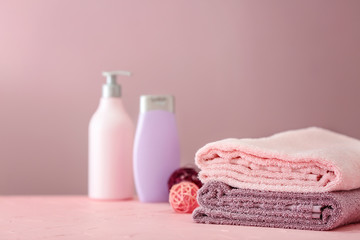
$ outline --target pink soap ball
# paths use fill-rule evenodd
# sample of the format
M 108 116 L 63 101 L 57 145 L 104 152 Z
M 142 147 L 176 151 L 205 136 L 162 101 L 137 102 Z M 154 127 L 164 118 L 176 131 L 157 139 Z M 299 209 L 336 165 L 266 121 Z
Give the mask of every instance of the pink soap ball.
M 169 198 L 169 202 L 174 210 L 179 213 L 192 213 L 199 205 L 197 201 L 197 192 L 200 188 L 195 184 L 191 182 L 184 181 L 174 185 L 172 187 L 170 190 Z

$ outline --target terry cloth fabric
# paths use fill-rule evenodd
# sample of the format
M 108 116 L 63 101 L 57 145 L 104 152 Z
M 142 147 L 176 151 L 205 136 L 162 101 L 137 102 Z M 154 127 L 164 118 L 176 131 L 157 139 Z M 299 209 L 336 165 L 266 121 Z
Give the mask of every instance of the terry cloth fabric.
M 330 230 L 343 225 L 360 221 L 360 189 L 348 191 L 343 191 L 320 193 L 302 193 L 261 191 L 257 190 L 232 188 L 224 183 L 213 181 L 205 184 L 198 192 L 198 201 L 200 205 L 193 213 L 193 218 L 195 222 L 200 223 L 253 226 L 265 227 L 298 229 L 311 230 Z
M 217 180 L 238 188 L 247 188 L 261 190 L 297 192 L 322 192 L 340 190 L 347 190 L 360 188 L 360 141 L 325 129 L 313 127 L 304 129 L 283 132 L 269 137 L 254 139 L 227 139 L 207 144 L 196 152 L 195 162 L 200 169 L 199 176 L 200 180 L 205 183 L 211 180 Z

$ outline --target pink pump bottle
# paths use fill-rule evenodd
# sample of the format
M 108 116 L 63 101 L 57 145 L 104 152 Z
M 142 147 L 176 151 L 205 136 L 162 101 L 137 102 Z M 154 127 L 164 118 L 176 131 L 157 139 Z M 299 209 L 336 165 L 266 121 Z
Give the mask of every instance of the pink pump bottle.
M 134 136 L 134 126 L 132 121 L 124 108 L 121 98 L 121 88 L 116 81 L 116 75 L 122 75 L 129 76 L 131 73 L 124 71 L 116 71 L 114 72 L 106 72 L 102 74 L 107 77 L 107 83 L 103 85 L 102 93 L 102 97 L 98 108 L 92 117 L 89 126 L 89 143 L 88 194 L 90 198 L 102 200 L 119 200 L 132 198 L 134 194 L 132 153 Z
M 180 150 L 175 118 L 174 111 L 174 97 L 169 95 L 145 95 L 140 97 L 140 111 L 134 145 L 134 170 L 135 184 L 138 197 L 141 202 L 168 202 L 169 194 L 167 183 L 169 178 L 174 171 L 180 167 Z

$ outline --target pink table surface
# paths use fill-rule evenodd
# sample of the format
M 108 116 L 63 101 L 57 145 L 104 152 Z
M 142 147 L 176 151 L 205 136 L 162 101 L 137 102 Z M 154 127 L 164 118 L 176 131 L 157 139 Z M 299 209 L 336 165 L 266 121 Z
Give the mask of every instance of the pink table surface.
M 1 196 L 0 201 L 0 240 L 20 239 L 35 240 L 46 239 L 102 239 L 106 240 L 115 239 L 182 239 L 186 240 L 193 239 L 222 239 L 226 240 L 231 239 L 275 239 L 279 240 L 284 239 L 291 240 L 302 239 L 331 240 L 360 239 L 360 224 L 354 224 L 339 228 L 333 231 L 325 232 L 281 229 L 218 225 L 198 224 L 193 222 L 190 214 L 175 214 L 168 203 L 148 204 L 142 204 L 135 200 L 118 202 L 105 202 L 90 200 L 84 196 Z

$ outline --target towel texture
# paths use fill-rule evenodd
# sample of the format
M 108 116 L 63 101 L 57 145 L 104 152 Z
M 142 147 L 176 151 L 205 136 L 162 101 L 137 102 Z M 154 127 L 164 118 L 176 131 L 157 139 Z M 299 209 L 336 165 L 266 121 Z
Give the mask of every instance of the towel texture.
M 222 182 L 211 181 L 205 184 L 198 192 L 198 201 L 200 205 L 193 213 L 193 217 L 194 221 L 199 223 L 222 224 L 254 226 L 314 230 L 330 230 L 339 226 L 360 221 L 360 189 L 348 191 L 343 191 L 320 193 L 305 193 L 283 192 L 260 191 L 258 190 L 233 188 Z
M 262 190 L 296 192 L 321 192 L 341 190 L 348 190 L 360 188 L 360 141 L 328 130 L 314 127 L 284 132 L 269 137 L 256 139 L 227 139 L 207 144 L 196 152 L 195 162 L 200 169 L 199 177 L 201 181 L 205 183 L 211 180 L 217 180 L 226 183 L 232 187 Z

